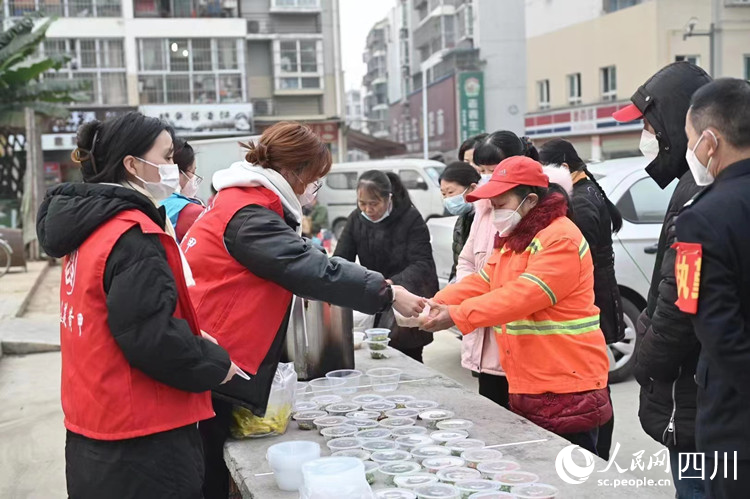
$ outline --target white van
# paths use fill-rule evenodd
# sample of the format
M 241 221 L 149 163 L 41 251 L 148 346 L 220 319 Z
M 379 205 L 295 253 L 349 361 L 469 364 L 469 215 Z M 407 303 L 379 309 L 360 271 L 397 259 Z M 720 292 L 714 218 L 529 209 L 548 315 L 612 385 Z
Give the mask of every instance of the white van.
M 210 190 L 213 174 L 219 170 L 225 169 L 235 162 L 243 160 L 247 152 L 239 143 L 257 142 L 259 135 L 252 136 L 242 136 L 214 139 L 199 139 L 187 141 L 195 150 L 197 174 L 205 179 L 199 187 L 197 196 L 205 201 L 211 196 Z
M 412 202 L 426 221 L 430 218 L 443 216 L 444 212 L 442 196 L 440 191 L 439 178 L 445 166 L 442 162 L 420 159 L 385 159 L 379 160 L 334 164 L 330 172 L 326 177 L 318 194 L 318 201 L 327 207 L 332 230 L 337 237 L 342 233 L 347 218 L 357 206 L 356 188 L 359 177 L 365 172 L 371 170 L 393 171 L 399 175 L 411 198 Z

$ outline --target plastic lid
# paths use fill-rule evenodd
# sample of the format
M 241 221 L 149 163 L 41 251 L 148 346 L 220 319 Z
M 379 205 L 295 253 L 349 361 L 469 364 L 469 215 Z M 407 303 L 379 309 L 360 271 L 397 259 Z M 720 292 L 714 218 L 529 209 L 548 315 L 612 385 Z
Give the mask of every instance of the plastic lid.
M 327 446 L 332 450 L 356 449 L 361 447 L 361 443 L 357 438 L 351 437 L 344 437 L 340 438 L 335 438 L 327 442 Z
M 376 420 L 370 419 L 359 419 L 351 418 L 347 417 L 347 421 L 345 424 L 358 428 L 359 430 L 372 429 L 377 428 L 378 424 Z
M 437 427 L 442 430 L 451 430 L 455 431 L 460 430 L 467 430 L 473 427 L 475 425 L 472 421 L 465 419 L 447 419 L 449 420 L 444 420 L 437 423 Z
M 387 429 L 383 428 L 372 428 L 374 429 L 364 430 L 357 433 L 357 438 L 363 441 L 374 440 L 383 440 L 387 439 L 391 437 L 391 431 Z
M 305 483 L 311 487 L 317 484 L 327 485 L 333 480 L 356 482 L 363 479 L 364 471 L 364 466 L 363 462 L 355 458 L 349 457 L 326 457 L 307 462 L 302 465 L 302 469 Z
M 390 450 L 385 450 L 377 451 L 373 452 L 370 458 L 372 461 L 377 462 L 382 464 L 387 463 L 398 461 L 406 461 L 411 459 L 411 454 L 406 451 L 398 449 L 392 449 Z
M 439 445 L 428 445 L 426 446 L 417 447 L 411 450 L 413 456 L 419 458 L 427 458 L 443 456 L 448 456 L 452 453 L 447 447 Z
M 416 420 L 411 418 L 401 417 L 387 417 L 379 422 L 380 425 L 386 428 L 394 428 L 399 427 L 412 426 L 416 424 Z
M 345 424 L 342 425 L 324 428 L 321 432 L 322 435 L 328 437 L 336 438 L 352 436 L 358 433 L 359 430 L 356 427 Z
M 369 473 L 380 468 L 380 464 L 372 461 L 364 461 L 365 471 Z
M 435 431 L 430 434 L 430 437 L 434 440 L 438 442 L 449 442 L 466 439 L 468 436 L 468 432 L 461 430 L 438 430 L 440 431 Z
M 401 475 L 414 473 L 419 471 L 422 467 L 418 463 L 411 461 L 398 461 L 396 462 L 390 462 L 386 464 L 382 464 L 380 467 L 380 472 L 387 475 Z
M 459 440 L 447 444 L 447 447 L 451 449 L 451 450 L 460 451 L 477 448 L 482 448 L 485 446 L 485 442 L 481 440 L 477 439 L 465 439 Z
M 420 411 L 416 409 L 402 408 L 404 409 L 395 409 L 386 411 L 385 415 L 390 418 L 405 418 L 416 419 L 419 415 Z
M 380 411 L 362 410 L 353 411 L 346 414 L 347 418 L 376 420 L 380 417 L 381 413 Z
M 433 409 L 439 407 L 439 405 L 437 402 L 429 400 L 416 400 L 408 402 L 404 404 L 406 408 L 412 408 L 420 410 L 426 410 Z
M 416 487 L 430 484 L 437 483 L 439 480 L 435 474 L 427 473 L 416 473 L 403 476 L 398 476 L 394 478 L 394 483 L 398 486 L 412 489 Z
M 316 403 L 320 406 L 326 406 L 330 404 L 342 402 L 343 398 L 337 395 L 320 395 L 311 398 L 311 401 Z
M 434 441 L 430 436 L 419 434 L 414 435 L 408 435 L 395 438 L 397 443 L 398 444 L 403 447 L 410 448 L 429 445 L 434 445 Z
M 416 397 L 409 395 L 389 395 L 391 396 L 386 396 L 385 399 L 394 402 L 398 404 L 404 404 L 408 402 L 416 400 Z
M 453 483 L 465 480 L 478 479 L 481 477 L 481 473 L 475 469 L 464 467 L 451 467 L 438 470 L 436 474 L 441 482 Z
M 462 467 L 465 465 L 465 461 L 462 458 L 448 455 L 449 456 L 441 456 L 428 458 L 423 461 L 422 464 L 425 468 L 432 469 L 442 469 L 452 467 Z
M 517 497 L 511 493 L 496 491 L 491 491 L 487 492 L 478 492 L 471 495 L 468 499 L 514 499 Z
M 409 490 L 401 489 L 383 489 L 375 492 L 375 499 L 416 499 L 417 495 L 413 492 Z
M 519 463 L 507 460 L 496 460 L 492 461 L 481 462 L 476 466 L 479 471 L 488 475 L 492 475 L 505 472 L 518 470 L 521 467 Z
M 396 407 L 396 404 L 393 402 L 385 400 L 380 400 L 382 401 L 377 401 L 370 403 L 363 404 L 362 409 L 366 411 L 385 411 L 397 408 Z
M 318 404 L 314 402 L 310 401 L 303 401 L 297 402 L 294 406 L 294 412 L 302 412 L 309 411 L 318 410 Z
M 362 443 L 362 448 L 371 452 L 374 452 L 386 450 L 394 450 L 398 449 L 398 445 L 395 441 L 389 440 L 371 440 Z
M 428 433 L 428 429 L 424 427 L 418 426 L 409 426 L 405 427 L 394 428 L 392 431 L 392 436 L 397 437 L 411 435 L 425 435 Z
M 480 463 L 490 461 L 494 461 L 501 460 L 503 456 L 502 452 L 492 449 L 469 449 L 464 451 L 461 456 L 468 461 Z
M 304 411 L 296 413 L 293 417 L 296 420 L 306 420 L 304 421 L 314 420 L 322 417 L 326 417 L 327 413 L 324 411 L 314 410 L 309 411 Z
M 315 419 L 313 424 L 323 427 L 333 426 L 337 426 L 345 424 L 348 418 L 341 416 L 324 416 Z
M 419 499 L 452 499 L 460 497 L 460 492 L 456 487 L 445 484 L 429 484 L 431 485 L 426 485 L 415 488 L 414 491 L 417 495 Z
M 422 420 L 431 421 L 448 419 L 453 418 L 454 414 L 452 411 L 445 410 L 441 409 L 430 409 L 432 410 L 427 410 L 420 413 L 420 417 Z
M 454 485 L 460 490 L 469 492 L 470 491 L 476 492 L 491 491 L 497 491 L 501 488 L 502 484 L 493 480 L 475 479 L 457 481 Z
M 556 497 L 559 492 L 557 488 L 551 485 L 536 483 L 532 484 L 513 487 L 511 491 L 517 499 L 552 499 Z
M 351 457 L 359 459 L 359 460 L 372 463 L 371 461 L 367 461 L 370 457 L 371 453 L 365 450 L 361 449 L 347 449 L 333 452 L 332 456 L 339 457 Z
M 360 404 L 365 404 L 384 400 L 384 397 L 376 394 L 362 394 L 352 398 L 352 402 Z
M 538 475 L 529 472 L 519 471 L 510 471 L 508 472 L 500 473 L 495 476 L 494 479 L 504 485 L 521 485 L 534 483 L 538 481 L 539 479 Z
M 341 402 L 337 403 L 330 404 L 325 407 L 325 410 L 330 413 L 340 413 L 344 414 L 356 411 L 360 409 L 360 405 L 355 403 L 347 402 Z

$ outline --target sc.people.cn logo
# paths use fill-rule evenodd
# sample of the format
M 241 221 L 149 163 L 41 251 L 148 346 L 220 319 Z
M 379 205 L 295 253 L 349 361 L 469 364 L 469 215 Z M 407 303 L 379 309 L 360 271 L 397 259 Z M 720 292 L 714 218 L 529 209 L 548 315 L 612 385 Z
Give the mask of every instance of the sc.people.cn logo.
M 590 452 L 577 445 L 569 445 L 560 451 L 556 459 L 555 465 L 557 473 L 562 480 L 569 484 L 576 485 L 584 483 L 591 475 L 594 471 L 595 465 L 594 455 Z M 581 466 L 575 463 L 573 459 L 573 454 L 576 450 L 583 456 L 585 464 Z

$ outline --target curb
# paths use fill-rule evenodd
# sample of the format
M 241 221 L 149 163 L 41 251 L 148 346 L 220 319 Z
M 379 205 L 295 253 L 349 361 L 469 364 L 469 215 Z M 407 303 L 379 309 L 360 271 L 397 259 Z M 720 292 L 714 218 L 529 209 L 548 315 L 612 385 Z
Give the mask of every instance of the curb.
M 23 300 L 16 311 L 13 317 L 17 318 L 21 318 L 26 311 L 30 302 L 32 297 L 39 287 L 42 281 L 49 271 L 50 267 L 52 266 L 53 262 L 52 260 L 48 260 L 47 265 L 42 268 L 33 284 L 30 288 Z
M 60 345 L 42 342 L 18 341 L 14 341 L 3 341 L 0 345 L 3 355 L 24 355 L 42 353 L 55 352 L 60 351 Z

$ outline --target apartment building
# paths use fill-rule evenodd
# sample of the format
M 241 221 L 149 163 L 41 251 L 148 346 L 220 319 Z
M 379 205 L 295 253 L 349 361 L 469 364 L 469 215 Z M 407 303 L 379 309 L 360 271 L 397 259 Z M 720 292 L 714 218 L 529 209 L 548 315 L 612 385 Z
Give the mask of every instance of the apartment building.
M 527 0 L 527 20 L 528 80 L 526 132 L 539 145 L 549 138 L 562 136 L 574 143 L 582 157 L 596 160 L 637 155 L 642 123 L 617 124 L 611 117 L 612 113 L 627 104 L 634 91 L 660 68 L 674 61 L 686 60 L 699 65 L 716 76 L 750 77 L 750 0 Z M 711 35 L 714 39 L 715 54 L 710 53 Z
M 387 49 L 386 40 L 388 39 L 391 26 L 387 19 L 375 24 L 368 34 L 365 51 L 363 55 L 363 61 L 368 68 L 362 82 L 365 89 L 364 102 L 365 106 L 364 113 L 370 134 L 378 138 L 384 138 L 389 135 L 387 119 L 388 106 Z
M 424 154 L 424 134 L 426 129 L 428 155 L 440 153 L 449 156 L 453 155 L 462 141 L 469 136 L 489 130 L 506 129 L 522 132 L 526 89 L 524 10 L 524 0 L 397 0 L 387 19 L 387 75 L 389 132 L 392 140 L 406 144 L 409 154 Z M 426 87 L 427 112 L 423 112 L 423 91 Z
M 4 25 L 27 12 L 36 10 L 59 17 L 49 29 L 41 54 L 69 54 L 73 59 L 62 70 L 44 77 L 83 80 L 90 83 L 86 101 L 74 104 L 70 119 L 48 123 L 43 138 L 46 168 L 63 179 L 73 170 L 68 154 L 74 145 L 76 127 L 90 119 L 103 119 L 133 109 L 169 120 L 180 134 L 192 138 L 241 135 L 257 132 L 280 120 L 298 120 L 308 123 L 328 142 L 336 159 L 345 158 L 345 142 L 340 125 L 344 117 L 344 97 L 338 24 L 338 0 L 6 0 L 0 8 Z

